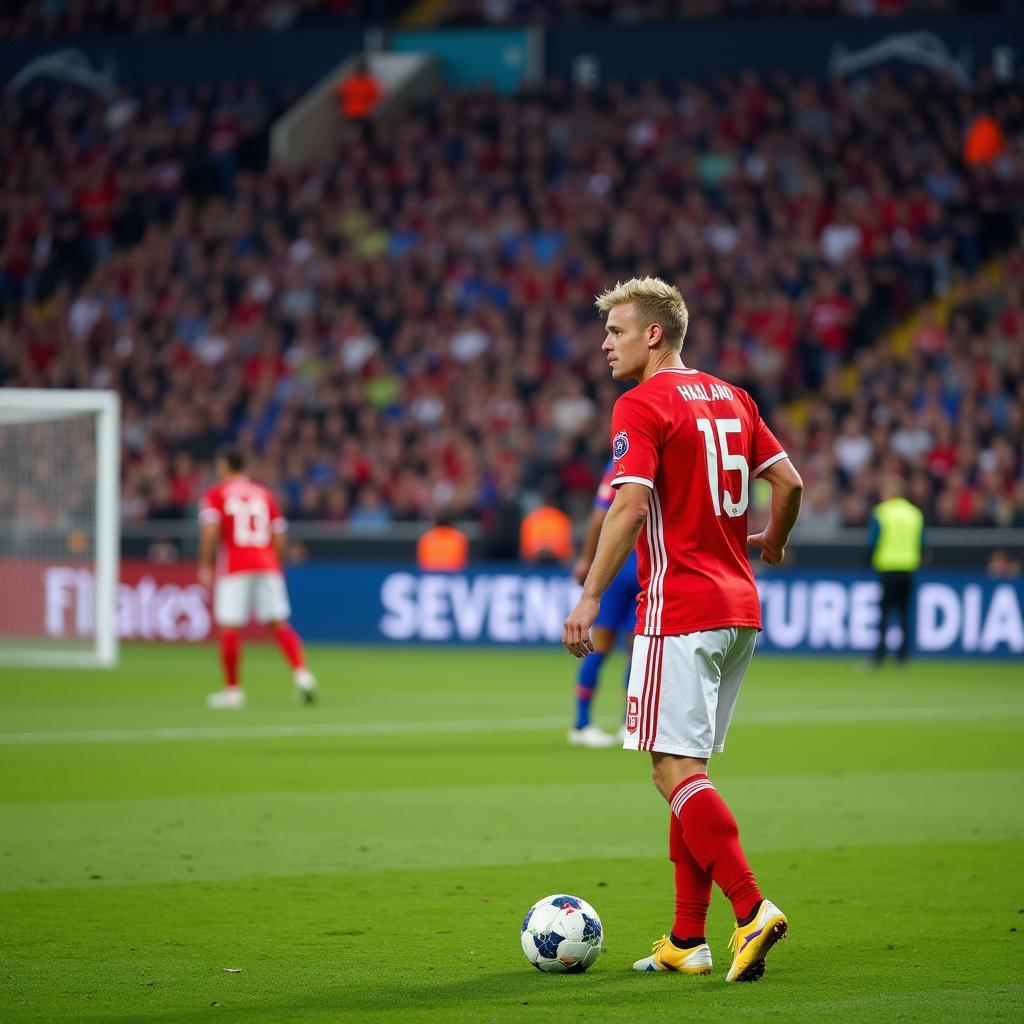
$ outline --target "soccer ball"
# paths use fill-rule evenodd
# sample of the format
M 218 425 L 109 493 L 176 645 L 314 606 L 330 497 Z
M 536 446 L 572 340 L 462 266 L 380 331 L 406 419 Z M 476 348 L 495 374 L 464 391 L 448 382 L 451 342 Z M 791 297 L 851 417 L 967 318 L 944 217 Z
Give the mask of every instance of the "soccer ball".
M 523 918 L 521 939 L 523 950 L 529 962 L 542 971 L 554 973 L 581 973 L 594 963 L 603 949 L 603 929 L 600 919 L 592 906 L 578 897 L 557 894 L 544 898 L 533 905 Z

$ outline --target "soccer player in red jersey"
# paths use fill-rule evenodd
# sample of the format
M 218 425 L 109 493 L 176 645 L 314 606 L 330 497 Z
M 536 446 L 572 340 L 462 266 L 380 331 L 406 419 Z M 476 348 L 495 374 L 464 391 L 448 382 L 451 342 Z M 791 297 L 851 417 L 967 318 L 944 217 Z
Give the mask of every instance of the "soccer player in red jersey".
M 638 385 L 617 400 L 610 426 L 616 490 L 580 600 L 564 624 L 563 644 L 580 659 L 594 650 L 590 633 L 603 594 L 636 545 L 641 589 L 628 697 L 625 748 L 650 752 L 654 783 L 671 807 L 669 853 L 675 867 L 676 911 L 670 935 L 655 943 L 653 954 L 635 963 L 636 970 L 707 974 L 713 965 L 704 929 L 713 881 L 732 903 L 736 920 L 728 982 L 760 979 L 767 953 L 789 928 L 785 914 L 761 894 L 740 842 L 736 820 L 706 773 L 711 754 L 721 751 L 761 622 L 758 597 L 745 546 L 756 546 L 766 564 L 779 564 L 799 512 L 802 481 L 748 393 L 683 363 L 680 355 L 689 312 L 678 290 L 655 277 L 622 283 L 598 297 L 596 305 L 606 316 L 605 350 L 614 380 L 636 380 Z M 762 533 L 746 535 L 750 484 L 754 476 L 768 480 L 772 489 L 770 520 Z
M 214 564 L 217 557 L 216 583 L 214 593 L 214 617 L 218 626 L 225 688 L 208 696 L 207 705 L 215 709 L 239 709 L 246 703 L 239 681 L 240 640 L 239 631 L 252 616 L 272 629 L 277 642 L 290 665 L 299 697 L 306 703 L 314 703 L 317 694 L 315 678 L 306 666 L 301 640 L 288 621 L 291 611 L 281 567 L 286 524 L 272 492 L 245 476 L 242 452 L 230 447 L 218 456 L 216 465 L 219 482 L 207 491 L 200 502 L 199 581 L 208 589 L 214 587 Z

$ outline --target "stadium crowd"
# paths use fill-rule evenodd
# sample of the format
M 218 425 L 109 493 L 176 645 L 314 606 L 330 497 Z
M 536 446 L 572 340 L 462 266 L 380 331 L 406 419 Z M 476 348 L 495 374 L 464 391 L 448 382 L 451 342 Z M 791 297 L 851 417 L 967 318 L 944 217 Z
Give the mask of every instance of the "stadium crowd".
M 490 521 L 519 497 L 557 493 L 573 513 L 587 507 L 607 455 L 607 422 L 617 388 L 608 378 L 592 296 L 617 279 L 655 272 L 678 283 L 692 308 L 684 359 L 750 389 L 792 453 L 808 483 L 804 534 L 864 523 L 884 472 L 903 473 L 932 523 L 1024 525 L 1024 91 L 981 78 L 972 94 L 922 74 L 902 84 L 884 74 L 843 85 L 741 75 L 667 94 L 653 84 L 634 94 L 614 85 L 598 95 L 552 85 L 517 97 L 448 91 L 389 126 L 349 126 L 338 160 L 289 175 L 266 166 L 266 130 L 277 105 L 256 87 L 123 93 L 112 105 L 74 93 L 5 97 L 0 122 L 0 384 L 116 388 L 123 394 L 123 515 L 127 521 L 191 516 L 218 445 L 236 439 L 254 454 L 254 475 L 278 489 L 289 517 L 346 522 L 365 529 L 442 514 Z M 907 356 L 895 352 L 885 332 L 920 305 L 944 298 L 953 315 L 923 319 Z M 965 130 L 984 111 L 999 125 L 999 145 L 979 159 L 964 151 Z M 989 292 L 978 269 L 1007 251 L 1004 285 Z
M 146 34 L 174 32 L 195 33 L 210 31 L 274 31 L 309 26 L 358 24 L 385 21 L 400 10 L 403 4 L 385 0 L 269 0 L 112 0 L 16 0 L 4 4 L 0 10 L 0 38 L 42 38 L 100 32 L 127 32 Z
M 451 0 L 441 6 L 440 22 L 456 25 L 490 24 L 494 25 L 613 21 L 622 24 L 656 23 L 683 20 L 780 16 L 801 18 L 828 16 L 889 17 L 944 14 L 967 8 L 991 10 L 1009 9 L 1014 0 L 887 0 Z
M 224 31 L 277 31 L 305 27 L 378 24 L 393 22 L 418 5 L 409 0 L 207 0 L 14 0 L 0 8 L 0 38 L 40 38 L 98 32 L 150 33 Z M 425 23 L 456 26 L 542 24 L 610 21 L 633 24 L 695 19 L 761 16 L 896 16 L 914 14 L 942 14 L 964 9 L 1009 10 L 1018 0 L 441 0 L 416 13 Z

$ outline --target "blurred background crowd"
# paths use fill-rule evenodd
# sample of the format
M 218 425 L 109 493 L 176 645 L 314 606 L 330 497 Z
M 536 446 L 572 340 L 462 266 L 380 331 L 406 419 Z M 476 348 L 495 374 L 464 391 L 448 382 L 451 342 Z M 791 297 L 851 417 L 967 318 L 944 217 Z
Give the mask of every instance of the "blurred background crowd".
M 444 516 L 494 525 L 512 507 L 554 499 L 575 516 L 587 509 L 607 458 L 609 413 L 619 389 L 608 378 L 593 295 L 617 280 L 653 272 L 678 284 L 692 309 L 685 361 L 749 389 L 799 465 L 808 486 L 801 532 L 810 537 L 865 524 L 884 474 L 899 472 L 931 523 L 964 526 L 1024 525 L 1024 90 L 981 73 L 969 91 L 923 71 L 899 80 L 883 71 L 848 84 L 742 73 L 678 87 L 573 89 L 558 81 L 511 96 L 447 89 L 388 122 L 351 123 L 331 161 L 287 174 L 268 163 L 268 126 L 296 97 L 268 94 L 258 83 L 121 92 L 109 101 L 69 88 L 4 94 L 0 119 L 0 385 L 118 388 L 123 400 L 123 519 L 130 521 L 192 517 L 218 445 L 238 440 L 253 457 L 253 474 L 279 491 L 287 516 L 374 529 Z M 175 18 L 196 4 L 27 4 L 8 17 L 91 16 L 93 7 L 127 23 L 153 8 Z M 293 3 L 302 12 L 358 15 L 358 4 Z M 204 6 L 234 19 L 265 4 Z M 584 15 L 602 4 L 559 4 Z
M 756 16 L 823 17 L 841 15 L 863 17 L 893 17 L 911 14 L 941 14 L 963 9 L 978 10 L 1011 9 L 1012 0 L 455 0 L 444 6 L 443 22 L 451 24 L 474 24 L 482 21 L 489 24 L 546 24 L 558 21 L 578 21 L 589 22 L 608 19 L 624 24 L 641 24 L 683 19 L 730 18 L 748 18 Z
M 819 17 L 841 15 L 865 17 L 947 13 L 960 10 L 1017 10 L 1017 0 L 438 0 L 425 5 L 406 0 L 200 0 L 9 0 L 0 12 L 0 37 L 39 37 L 68 35 L 89 31 L 126 31 L 138 33 L 184 32 L 195 33 L 210 30 L 274 31 L 326 25 L 380 23 L 396 19 L 419 25 L 475 26 L 482 25 L 520 25 L 614 21 L 621 24 L 653 23 L 671 20 L 763 16 Z

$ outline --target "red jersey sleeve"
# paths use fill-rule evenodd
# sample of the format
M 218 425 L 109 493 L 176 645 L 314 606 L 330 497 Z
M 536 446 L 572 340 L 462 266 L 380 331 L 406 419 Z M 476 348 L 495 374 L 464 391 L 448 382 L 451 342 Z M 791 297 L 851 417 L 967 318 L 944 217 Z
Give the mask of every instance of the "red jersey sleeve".
M 201 525 L 219 524 L 223 516 L 223 498 L 221 489 L 216 486 L 206 491 L 199 503 L 199 520 Z
M 751 401 L 754 424 L 752 453 L 751 464 L 753 468 L 752 476 L 756 477 L 775 463 L 788 457 L 780 442 L 762 419 L 755 404 Z
M 636 399 L 630 392 L 618 399 L 613 409 L 611 428 L 612 457 L 614 464 L 614 473 L 610 482 L 614 488 L 626 483 L 639 483 L 653 489 L 660 458 L 658 425 L 653 410 L 646 404 Z

